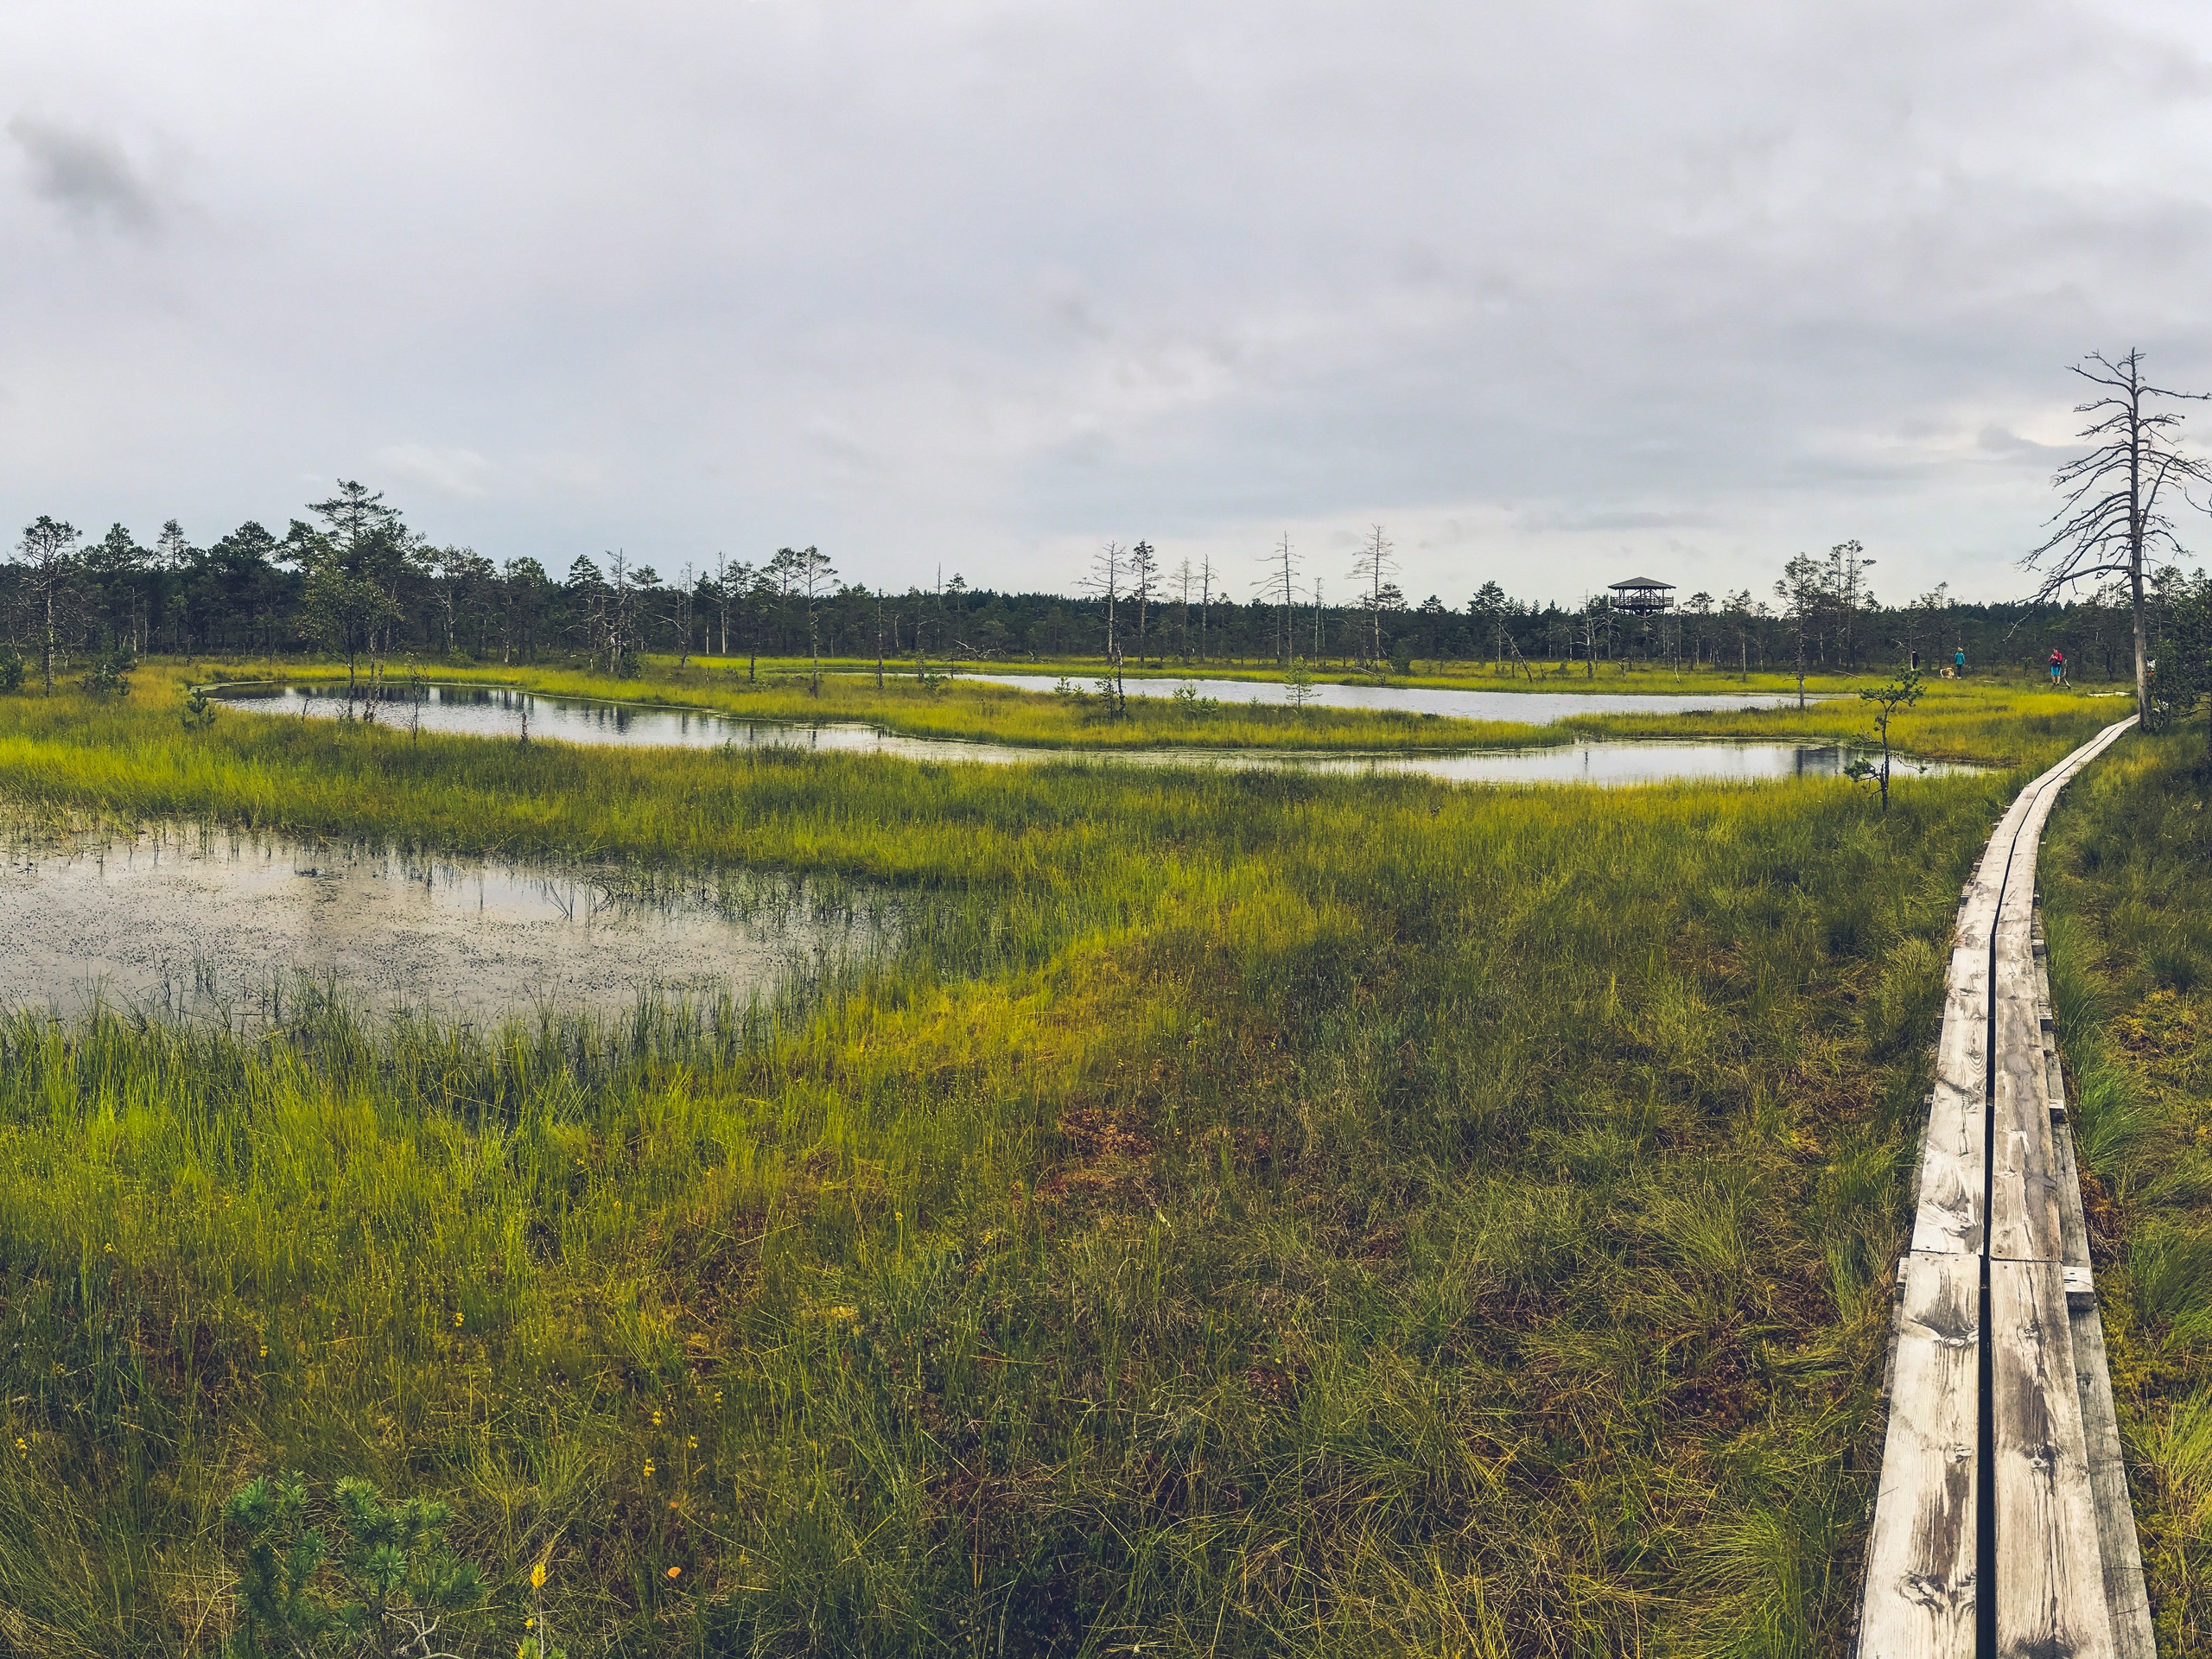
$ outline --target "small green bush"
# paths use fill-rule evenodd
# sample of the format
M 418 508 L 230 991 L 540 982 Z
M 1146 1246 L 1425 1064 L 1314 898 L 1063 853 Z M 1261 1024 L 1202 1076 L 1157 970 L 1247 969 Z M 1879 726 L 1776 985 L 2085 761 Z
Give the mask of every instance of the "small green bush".
M 477 1568 L 456 1557 L 444 1539 L 449 1513 L 442 1503 L 418 1498 L 387 1504 L 370 1481 L 350 1478 L 337 1482 L 329 1510 L 338 1532 L 334 1548 L 323 1530 L 309 1524 L 313 1505 L 305 1482 L 296 1473 L 284 1480 L 257 1477 L 233 1496 L 224 1514 L 229 1534 L 243 1548 L 235 1593 L 239 1622 L 227 1649 L 232 1659 L 295 1659 L 295 1656 L 415 1655 L 428 1659 L 448 1646 L 435 1638 L 443 1620 L 467 1614 L 485 1600 L 487 1587 Z
M 130 689 L 129 676 L 136 665 L 134 659 L 127 651 L 119 648 L 95 658 L 79 681 L 80 689 L 89 695 L 125 696 Z

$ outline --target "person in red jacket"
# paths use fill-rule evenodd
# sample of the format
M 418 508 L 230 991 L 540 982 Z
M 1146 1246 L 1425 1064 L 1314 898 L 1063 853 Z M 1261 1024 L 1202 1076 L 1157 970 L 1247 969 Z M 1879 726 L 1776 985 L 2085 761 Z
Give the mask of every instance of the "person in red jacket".
M 2049 660 L 2049 669 L 2051 680 L 2055 685 L 2063 683 L 2066 659 L 2062 650 L 2054 647 Z

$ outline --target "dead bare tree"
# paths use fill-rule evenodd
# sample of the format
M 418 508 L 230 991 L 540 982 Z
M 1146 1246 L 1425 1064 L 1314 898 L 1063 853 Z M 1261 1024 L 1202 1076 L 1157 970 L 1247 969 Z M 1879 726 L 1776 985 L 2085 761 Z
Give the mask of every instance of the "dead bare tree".
M 1116 543 L 1109 541 L 1094 557 L 1090 570 L 1081 584 L 1084 590 L 1105 601 L 1107 675 L 1101 683 L 1107 695 L 1109 715 L 1117 718 L 1126 712 L 1122 662 L 1116 630 L 1116 607 L 1127 581 L 1129 555 Z
M 688 667 L 689 658 L 691 652 L 696 582 L 693 567 L 688 561 L 682 568 L 679 593 L 677 602 L 677 621 L 680 633 L 678 668 Z
M 1287 531 L 1271 553 L 1267 573 L 1255 586 L 1274 604 L 1278 613 L 1277 632 L 1278 658 L 1281 664 L 1287 669 L 1294 656 L 1294 619 L 1298 600 L 1296 583 L 1297 563 Z
M 1199 616 L 1198 659 L 1202 664 L 1207 660 L 1206 635 L 1211 592 L 1215 575 L 1209 554 L 1203 556 L 1200 573 L 1201 582 L 1201 595 Z
M 1362 601 L 1371 614 L 1371 652 L 1367 659 L 1370 664 L 1382 661 L 1380 635 L 1380 619 L 1386 606 L 1386 597 L 1393 587 L 1389 579 L 1399 569 L 1393 554 L 1393 544 L 1386 538 L 1383 525 L 1373 524 L 1350 576 L 1361 586 Z
M 2069 370 L 2101 391 L 2075 410 L 2092 417 L 2079 435 L 2094 446 L 2052 479 L 2063 498 L 2047 540 L 2024 557 L 2024 564 L 2044 574 L 2035 596 L 2037 603 L 2054 599 L 2074 584 L 2109 575 L 2126 577 L 2133 615 L 2137 711 L 2146 726 L 2151 719 L 2145 590 L 2145 555 L 2163 548 L 2179 556 L 2184 551 L 2160 500 L 2169 485 L 2185 493 L 2189 482 L 2212 485 L 2212 467 L 2182 449 L 2178 433 L 2185 416 L 2159 402 L 2205 401 L 2209 396 L 2160 388 L 2146 382 L 2140 350 L 2132 349 L 2115 361 L 2097 352 Z

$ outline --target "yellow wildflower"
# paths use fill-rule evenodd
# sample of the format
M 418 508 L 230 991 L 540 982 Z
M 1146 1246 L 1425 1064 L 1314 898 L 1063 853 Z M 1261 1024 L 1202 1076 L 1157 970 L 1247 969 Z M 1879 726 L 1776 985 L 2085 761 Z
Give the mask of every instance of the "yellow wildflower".
M 531 1583 L 533 1589 L 539 1589 L 544 1586 L 547 1577 L 547 1569 L 544 1562 L 541 1561 L 533 1567 L 531 1575 Z

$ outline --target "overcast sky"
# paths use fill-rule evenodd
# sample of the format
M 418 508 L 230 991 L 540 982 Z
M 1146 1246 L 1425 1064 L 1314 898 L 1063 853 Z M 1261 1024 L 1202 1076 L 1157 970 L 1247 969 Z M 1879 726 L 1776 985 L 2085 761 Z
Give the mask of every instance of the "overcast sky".
M 1357 537 L 1379 521 L 1399 547 L 1407 591 L 1460 603 L 1482 581 L 1564 601 L 1630 574 L 1764 593 L 1789 553 L 1859 537 L 1881 596 L 2015 594 L 2074 422 L 2067 362 L 2139 344 L 2170 384 L 2212 386 L 2212 8 L 2179 3 L 1529 4 L 794 0 L 99 3 L 12 0 L 0 28 L 0 513 L 154 531 L 172 515 L 203 543 L 250 516 L 281 528 L 341 476 L 380 486 L 432 537 L 549 566 L 618 545 L 660 569 L 816 543 L 849 579 L 1068 588 L 1100 540 L 1149 537 L 1171 565 L 1210 556 L 1241 590 L 1282 533 L 1338 594 Z

